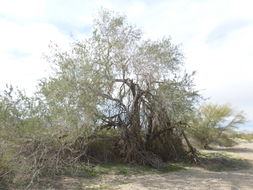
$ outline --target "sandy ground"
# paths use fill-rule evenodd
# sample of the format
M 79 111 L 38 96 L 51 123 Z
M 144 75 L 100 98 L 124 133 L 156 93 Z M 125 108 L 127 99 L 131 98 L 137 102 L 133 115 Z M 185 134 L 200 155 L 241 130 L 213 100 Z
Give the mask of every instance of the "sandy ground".
M 141 176 L 133 176 L 127 179 L 128 183 L 118 186 L 121 190 L 156 190 L 160 189 L 179 190 L 253 190 L 253 168 L 249 167 L 248 169 L 242 170 L 221 172 L 217 172 L 209 171 L 199 168 L 189 168 L 185 170 L 163 174 L 149 174 Z M 235 147 L 226 149 L 222 149 L 222 151 L 227 152 L 245 159 L 249 160 L 253 165 L 253 143 L 242 143 Z
M 90 179 L 79 178 L 63 177 L 59 180 L 54 181 L 56 186 L 53 188 L 43 188 L 41 189 L 54 190 L 62 189 L 67 190 L 71 189 L 94 190 L 166 190 L 164 189 L 173 190 L 253 190 L 253 167 L 249 165 L 248 169 L 217 172 L 207 170 L 197 167 L 189 167 L 185 170 L 166 173 L 148 172 L 144 172 L 144 174 L 132 175 L 103 175 L 100 177 L 92 180 Z M 232 148 L 221 149 L 215 150 L 218 151 L 226 152 L 240 158 L 247 159 L 253 166 L 253 143 L 248 143 L 244 142 Z

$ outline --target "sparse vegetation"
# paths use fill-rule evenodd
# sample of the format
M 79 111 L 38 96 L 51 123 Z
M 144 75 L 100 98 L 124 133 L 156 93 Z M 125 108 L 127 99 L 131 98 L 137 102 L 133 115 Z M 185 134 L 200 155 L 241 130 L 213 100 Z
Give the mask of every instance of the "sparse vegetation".
M 238 132 L 234 134 L 233 133 L 232 137 L 235 138 L 241 139 L 249 141 L 252 141 L 253 139 L 253 133 L 242 133 Z
M 231 155 L 224 152 L 214 152 L 210 153 L 201 153 L 199 159 L 200 157 L 200 161 L 199 165 L 204 168 L 208 170 L 215 171 L 229 171 L 234 170 L 247 169 L 250 167 L 252 167 L 250 163 L 246 160 L 241 158 L 235 157 Z
M 210 145 L 228 146 L 232 146 L 236 144 L 236 142 L 233 138 L 233 135 L 236 134 L 235 130 L 237 126 L 245 122 L 245 115 L 241 112 L 235 112 L 230 105 L 223 105 L 207 104 L 202 106 L 201 106 L 199 110 L 195 112 L 192 118 L 191 126 L 188 130 L 192 137 L 197 140 L 199 146 L 206 149 L 210 148 Z
M 126 22 L 126 18 L 109 11 L 102 11 L 95 21 L 91 37 L 84 40 L 72 42 L 71 51 L 63 51 L 56 45 L 52 45 L 52 54 L 47 57 L 49 62 L 53 63 L 54 71 L 51 76 L 40 81 L 37 93 L 32 97 L 26 96 L 25 92 L 8 87 L 5 92 L 0 95 L 0 145 L 1 181 L 9 181 L 15 184 L 26 184 L 28 189 L 42 176 L 54 176 L 66 174 L 72 175 L 97 176 L 96 171 L 79 167 L 83 164 L 110 162 L 132 163 L 151 166 L 160 169 L 166 167 L 165 162 L 174 160 L 187 159 L 187 151 L 191 152 L 191 158 L 196 156 L 195 151 L 188 140 L 184 130 L 195 103 L 199 97 L 197 93 L 193 88 L 192 75 L 183 72 L 183 57 L 177 46 L 173 45 L 168 37 L 156 41 L 144 40 L 140 30 Z M 125 168 L 118 172 L 124 174 L 129 173 Z M 188 149 L 182 143 L 183 138 L 187 141 Z
M 214 143 L 223 146 L 230 146 L 235 143 L 231 137 L 253 139 L 252 135 L 234 134 L 232 129 L 238 124 L 243 123 L 245 119 L 242 113 L 235 113 L 228 105 L 206 105 L 196 112 L 195 104 L 200 98 L 198 93 L 193 87 L 192 74 L 185 73 L 183 65 L 183 57 L 178 47 L 172 44 L 169 38 L 153 41 L 143 39 L 142 32 L 127 22 L 125 17 L 108 11 L 102 11 L 94 23 L 93 30 L 90 38 L 73 42 L 69 51 L 64 51 L 56 45 L 51 45 L 52 54 L 47 57 L 54 67 L 54 71 L 50 77 L 42 79 L 38 85 L 38 90 L 33 97 L 28 97 L 24 92 L 9 86 L 0 96 L 0 188 L 19 187 L 28 189 L 40 183 L 42 178 L 49 177 L 53 179 L 58 176 L 82 177 L 90 179 L 106 174 L 110 174 L 126 176 L 138 174 L 144 172 L 171 172 L 185 169 L 179 164 L 171 164 L 178 161 L 200 162 L 202 167 L 215 169 L 230 166 L 237 166 L 243 163 L 237 159 L 231 159 L 221 154 L 199 154 L 188 138 L 189 134 L 205 148 Z M 88 189 L 109 189 L 109 186 L 98 185 L 84 187 Z M 76 189 L 84 189 L 81 185 Z

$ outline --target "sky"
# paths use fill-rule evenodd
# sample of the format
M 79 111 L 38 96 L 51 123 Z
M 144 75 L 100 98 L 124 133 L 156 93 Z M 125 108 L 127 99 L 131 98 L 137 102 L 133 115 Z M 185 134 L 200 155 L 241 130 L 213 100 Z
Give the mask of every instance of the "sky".
M 145 38 L 149 38 L 155 40 L 164 37 L 171 37 L 173 43 L 179 45 L 185 57 L 185 66 L 188 72 L 196 71 L 195 80 L 196 88 L 210 102 L 222 104 L 231 104 L 235 109 L 244 111 L 248 120 L 242 129 L 253 131 L 253 19 L 253 0 L 146 0 L 60 0 L 0 0 L 0 91 L 4 89 L 6 84 L 10 84 L 26 90 L 29 94 L 36 90 L 37 81 L 50 73 L 49 63 L 42 57 L 49 52 L 48 45 L 53 42 L 67 48 L 69 43 L 76 38 L 84 38 L 89 36 L 93 20 L 101 8 L 109 9 L 126 15 L 129 22 L 143 30 Z

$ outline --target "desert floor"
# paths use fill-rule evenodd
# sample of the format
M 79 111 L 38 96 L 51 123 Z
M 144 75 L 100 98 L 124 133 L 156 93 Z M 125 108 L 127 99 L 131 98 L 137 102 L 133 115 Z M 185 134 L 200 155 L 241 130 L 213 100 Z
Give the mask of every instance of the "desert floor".
M 68 190 L 66 189 L 81 190 L 104 190 L 108 189 L 113 190 L 161 190 L 165 189 L 172 190 L 253 190 L 253 142 L 241 142 L 240 144 L 232 148 L 219 148 L 208 152 L 225 152 L 237 158 L 246 159 L 249 164 L 243 169 L 212 171 L 198 167 L 189 166 L 182 170 L 167 173 L 151 172 L 144 172 L 134 175 L 104 175 L 91 179 L 80 178 L 62 177 L 57 180 L 53 180 L 54 186 L 41 189 L 55 190 L 60 189 Z
M 134 176 L 130 179 L 130 183 L 119 186 L 122 190 L 156 190 L 160 189 L 179 190 L 253 190 L 253 168 L 251 167 L 242 170 L 230 171 L 215 172 L 206 170 L 201 168 L 194 168 L 192 167 L 185 170 L 163 174 L 150 175 L 138 176 Z M 253 164 L 253 143 L 242 143 L 232 148 L 222 149 L 215 150 L 218 151 L 223 151 L 238 157 L 249 160 L 249 162 Z

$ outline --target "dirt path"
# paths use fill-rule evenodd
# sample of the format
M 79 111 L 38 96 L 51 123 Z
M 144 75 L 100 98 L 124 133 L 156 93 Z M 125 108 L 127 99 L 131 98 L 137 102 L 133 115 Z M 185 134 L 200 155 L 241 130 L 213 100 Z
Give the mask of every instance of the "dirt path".
M 150 174 L 139 176 L 133 176 L 126 180 L 130 183 L 124 184 L 119 186 L 119 189 L 126 190 L 156 190 L 160 189 L 179 190 L 253 190 L 253 168 L 249 167 L 248 169 L 242 170 L 232 171 L 218 172 L 208 171 L 204 169 L 198 168 L 189 168 L 186 170 L 174 172 L 163 174 Z M 242 143 L 236 147 L 225 149 L 221 149 L 217 151 L 223 151 L 248 160 L 253 164 L 253 143 Z

